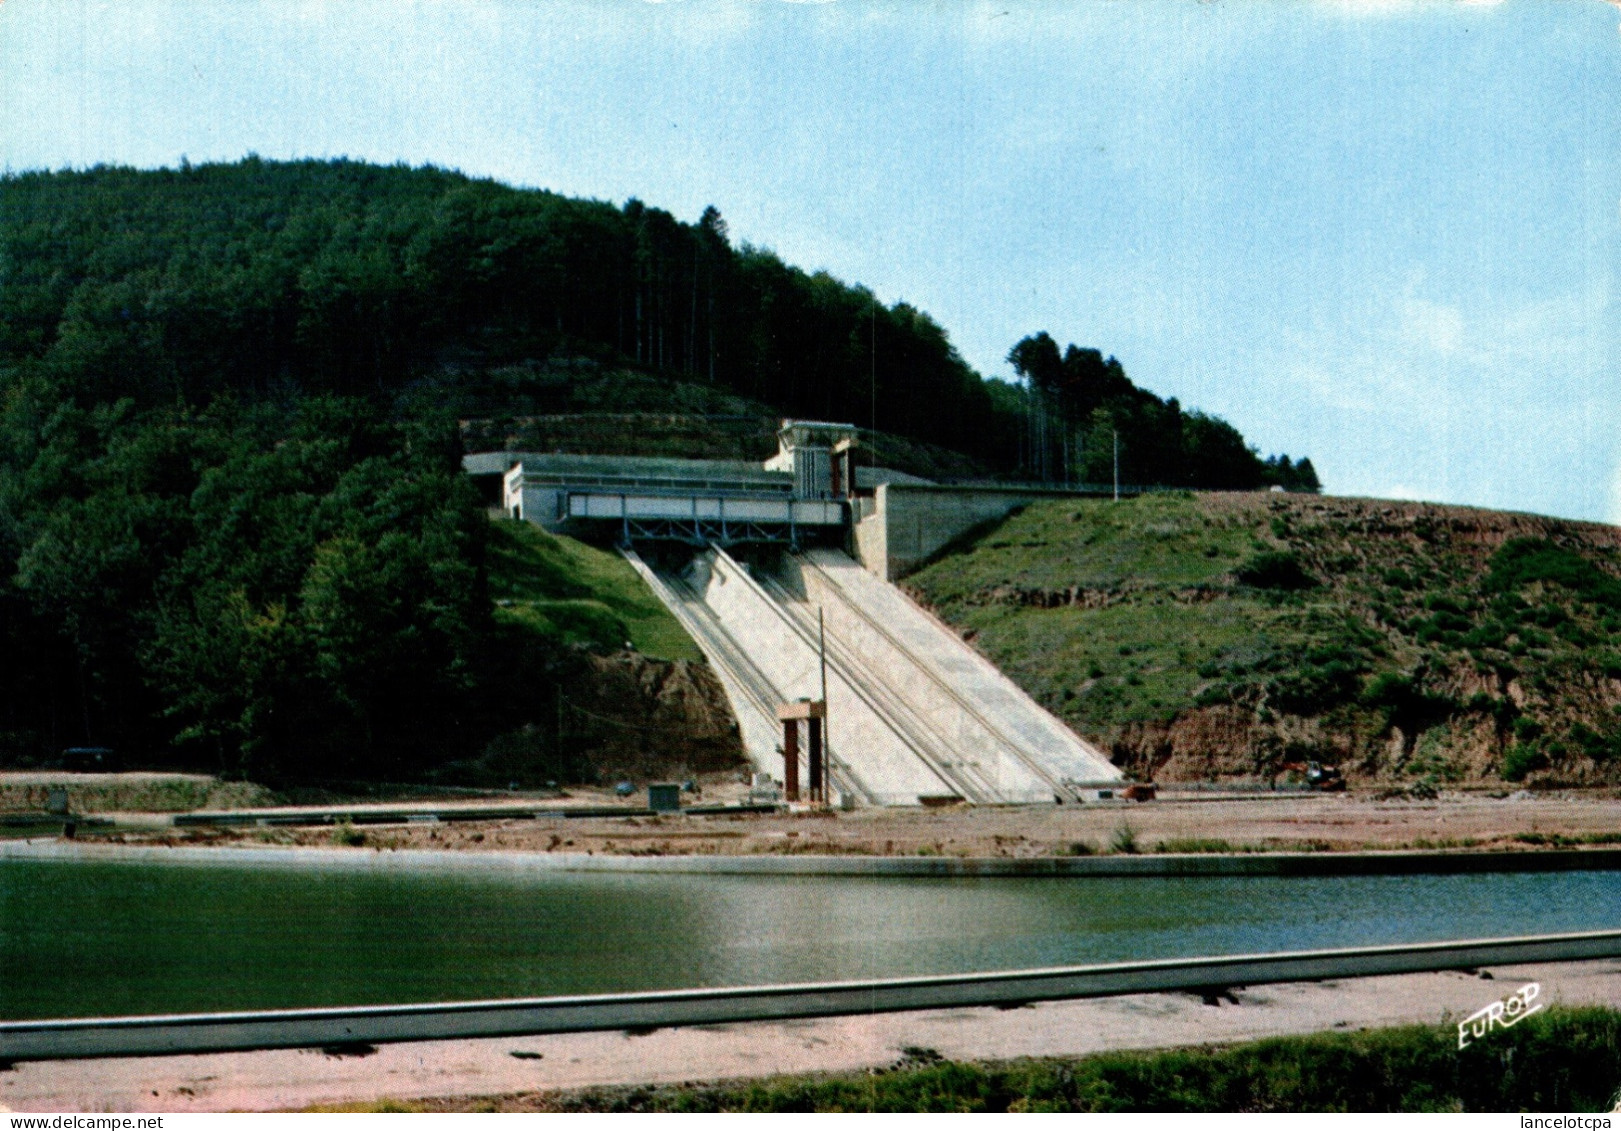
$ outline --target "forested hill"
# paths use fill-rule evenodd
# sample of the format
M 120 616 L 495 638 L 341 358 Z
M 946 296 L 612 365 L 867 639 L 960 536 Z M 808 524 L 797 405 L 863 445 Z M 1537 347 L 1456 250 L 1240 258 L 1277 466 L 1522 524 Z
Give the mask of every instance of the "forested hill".
M 657 411 L 650 389 L 703 409 L 745 399 L 751 410 L 869 423 L 874 393 L 890 447 L 933 444 L 992 474 L 1073 479 L 1072 455 L 1119 431 L 1126 480 L 1241 487 L 1282 480 L 1228 427 L 1136 389 L 1114 365 L 1110 384 L 1076 396 L 1064 369 L 1031 371 L 1031 392 L 975 374 L 928 315 L 732 242 L 713 208 L 693 225 L 632 200 L 622 207 L 503 186 L 440 170 L 329 162 L 276 163 L 255 160 L 148 172 L 111 168 L 0 177 L 0 655 L 0 764 L 45 757 L 80 743 L 262 778 L 416 773 L 526 729 L 513 687 L 561 687 L 579 666 L 563 635 L 491 608 L 488 524 L 460 468 L 456 417 L 601 409 Z M 563 578 L 551 598 L 583 600 L 589 588 Z M 596 635 L 617 645 L 628 637 L 609 626 Z
M 622 207 L 501 185 L 431 168 L 381 167 L 346 161 L 279 163 L 250 158 L 239 163 L 154 171 L 109 168 L 0 178 L 0 370 L 24 374 L 82 408 L 131 397 L 136 405 L 204 405 L 220 393 L 391 396 L 408 386 L 434 385 L 458 409 L 501 411 L 503 406 L 470 404 L 458 378 L 473 370 L 551 358 L 635 367 L 749 397 L 783 414 L 874 424 L 887 432 L 965 453 L 996 473 L 1047 480 L 1100 476 L 1100 452 L 1122 438 L 1122 475 L 1128 482 L 1217 487 L 1316 486 L 1258 458 L 1231 426 L 1137 389 L 1114 359 L 1089 350 L 1045 358 L 1046 334 L 1019 344 L 1012 359 L 1030 391 L 974 373 L 930 316 L 902 302 L 884 307 L 868 290 L 786 265 L 768 250 L 732 246 L 721 214 L 711 207 L 692 225 L 633 199 Z M 1091 368 L 1108 380 L 1086 382 Z
M 927 315 L 903 304 L 884 308 L 867 291 L 788 267 L 770 252 L 730 246 L 724 222 L 712 208 L 694 225 L 632 199 L 624 207 L 507 187 L 435 169 L 249 159 L 241 163 L 149 172 L 114 169 L 16 176 L 0 182 L 0 364 L 36 364 L 68 381 L 61 389 L 82 406 L 132 395 L 140 403 L 201 403 L 225 389 L 258 393 L 283 388 L 358 396 L 392 390 L 447 363 L 497 363 L 559 355 L 593 357 L 719 384 L 793 415 L 869 421 L 873 348 L 879 352 L 878 393 L 884 428 L 980 455 L 995 451 L 989 392 Z

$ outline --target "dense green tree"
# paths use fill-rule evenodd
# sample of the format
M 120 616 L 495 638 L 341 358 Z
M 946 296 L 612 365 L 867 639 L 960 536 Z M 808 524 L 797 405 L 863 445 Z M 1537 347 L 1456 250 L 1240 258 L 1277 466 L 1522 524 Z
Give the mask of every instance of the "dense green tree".
M 1117 457 L 1122 483 L 1228 489 L 1252 489 L 1275 484 L 1291 490 L 1319 491 L 1320 485 L 1308 459 L 1294 465 L 1286 455 L 1262 460 L 1229 423 L 1198 411 L 1184 412 L 1175 397 L 1164 400 L 1132 383 L 1117 359 L 1071 344 L 1061 352 L 1055 340 L 1045 330 L 1018 341 L 1007 358 L 1024 381 L 1025 438 L 1020 447 L 1020 465 L 1041 481 L 1112 482 Z
M 759 399 L 785 414 L 851 420 L 967 453 L 992 468 L 1055 480 L 1092 479 L 1116 430 L 1127 481 L 1224 486 L 1317 486 L 1309 460 L 1260 462 L 1231 427 L 1135 388 L 1115 359 L 1036 335 L 1013 348 L 1024 388 L 980 378 L 926 312 L 787 264 L 767 249 L 734 246 L 715 207 L 690 224 L 636 200 L 617 205 L 504 186 L 436 169 L 249 160 L 144 172 L 118 168 L 0 176 L 0 645 L 9 663 L 0 690 L 0 759 L 40 756 L 74 743 L 108 743 L 142 756 L 260 776 L 406 772 L 477 749 L 500 726 L 525 672 L 558 669 L 560 656 L 527 649 L 516 672 L 488 667 L 501 629 L 491 624 L 482 563 L 483 518 L 460 469 L 453 410 L 506 410 L 525 373 L 566 374 L 578 363 L 641 368 L 649 384 L 680 378 Z

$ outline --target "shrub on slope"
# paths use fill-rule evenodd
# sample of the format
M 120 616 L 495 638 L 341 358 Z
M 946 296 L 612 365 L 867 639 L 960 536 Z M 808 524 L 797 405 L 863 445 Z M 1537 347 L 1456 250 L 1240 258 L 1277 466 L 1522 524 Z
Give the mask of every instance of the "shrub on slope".
M 1423 504 L 1267 495 L 1162 495 L 1122 501 L 1058 501 L 1036 504 L 913 575 L 906 583 L 1042 701 L 1141 774 L 1270 778 L 1284 761 L 1339 761 L 1363 779 L 1609 782 L 1621 779 L 1621 655 L 1613 643 L 1621 618 L 1614 596 L 1621 571 L 1621 533 L 1610 527 Z

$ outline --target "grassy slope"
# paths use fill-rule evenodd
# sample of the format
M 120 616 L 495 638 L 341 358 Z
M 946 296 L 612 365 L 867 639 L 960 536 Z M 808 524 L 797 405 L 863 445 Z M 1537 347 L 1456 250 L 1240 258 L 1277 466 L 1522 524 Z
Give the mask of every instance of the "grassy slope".
M 1149 496 L 1116 504 L 1093 500 L 1033 505 L 959 553 L 939 561 L 907 580 L 908 586 L 961 627 L 975 633 L 979 645 L 1047 705 L 1090 727 L 1169 719 L 1195 704 L 1215 680 L 1207 673 L 1264 667 L 1280 656 L 1295 656 L 1363 634 L 1333 598 L 1283 602 L 1236 587 L 1230 575 L 1255 555 L 1277 549 L 1263 510 L 1228 497 Z
M 638 651 L 655 659 L 701 660 L 701 654 L 684 630 L 625 561 L 611 553 L 562 536 L 550 534 L 531 524 L 497 519 L 492 524 L 488 552 L 490 587 L 499 620 L 599 651 L 620 649 L 627 641 Z
M 1112 506 L 1101 502 L 1051 503 L 1029 507 L 965 549 L 908 578 L 908 586 L 959 626 L 977 635 L 977 644 L 1040 700 L 1073 719 L 1097 726 L 1170 717 L 1191 703 L 1203 682 L 1197 667 L 1231 652 L 1303 639 L 1294 611 L 1273 609 L 1259 600 L 1233 595 L 1218 601 L 1177 600 L 1178 593 L 1220 586 L 1223 576 L 1264 544 L 1249 514 L 1210 514 L 1186 496 L 1153 496 Z
M 1100 1054 L 1081 1058 L 984 1063 L 943 1061 L 932 1049 L 913 1049 L 891 1070 L 859 1074 L 789 1077 L 708 1085 L 686 1084 L 591 1090 L 563 1095 L 520 1095 L 475 1101 L 361 1104 L 348 1110 L 500 1110 L 748 1112 L 1240 1111 L 1608 1111 L 1621 1084 L 1621 1011 L 1557 1006 L 1515 1028 L 1495 1032 L 1462 1051 L 1452 1026 L 1414 1026 L 1370 1031 L 1275 1038 L 1221 1047 Z
M 1058 501 L 1034 505 L 913 575 L 906 583 L 1043 703 L 1130 762 L 1164 758 L 1142 744 L 1172 745 L 1173 731 L 1220 721 L 1220 742 L 1239 744 L 1224 772 L 1262 774 L 1285 757 L 1348 760 L 1365 775 L 1457 781 L 1496 775 L 1609 781 L 1621 767 L 1621 656 L 1612 646 L 1621 610 L 1559 584 L 1534 581 L 1497 591 L 1491 585 L 1493 554 L 1511 537 L 1549 540 L 1612 577 L 1621 556 L 1621 533 L 1608 527 L 1456 508 L 1316 497 L 1183 494 L 1122 501 Z M 1281 563 L 1299 568 L 1305 588 L 1290 589 L 1287 574 L 1255 577 L 1245 571 Z

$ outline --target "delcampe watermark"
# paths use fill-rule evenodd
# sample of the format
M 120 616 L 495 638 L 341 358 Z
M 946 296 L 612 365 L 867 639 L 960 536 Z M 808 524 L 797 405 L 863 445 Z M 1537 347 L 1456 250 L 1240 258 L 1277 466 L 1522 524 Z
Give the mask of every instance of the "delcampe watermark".
M 1541 986 L 1534 982 L 1522 986 L 1518 991 L 1475 1012 L 1458 1023 L 1458 1046 L 1460 1050 L 1484 1037 L 1494 1028 L 1508 1028 L 1543 1009 L 1544 1003 L 1539 1000 Z

